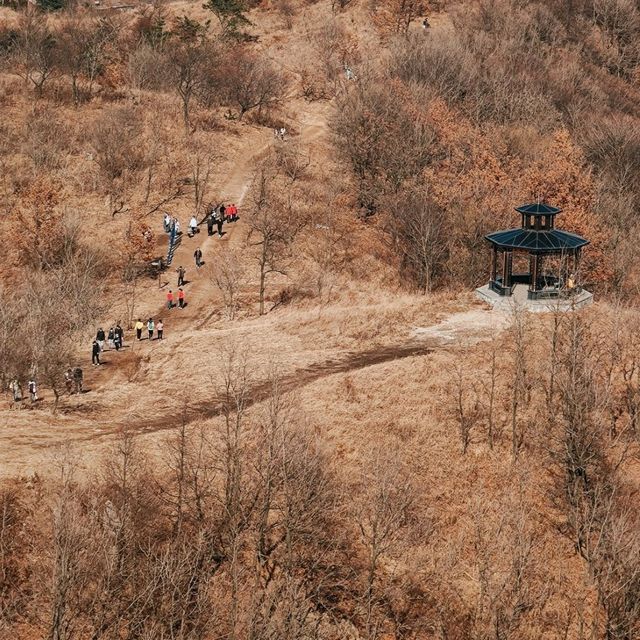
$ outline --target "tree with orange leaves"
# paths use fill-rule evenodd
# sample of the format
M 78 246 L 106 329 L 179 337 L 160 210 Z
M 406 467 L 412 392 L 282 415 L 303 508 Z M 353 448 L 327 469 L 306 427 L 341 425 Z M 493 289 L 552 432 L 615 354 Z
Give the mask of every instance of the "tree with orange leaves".
M 588 281 L 602 283 L 608 281 L 612 274 L 606 253 L 610 238 L 601 218 L 593 208 L 596 198 L 596 186 L 581 151 L 572 141 L 569 134 L 564 128 L 554 134 L 551 142 L 539 159 L 523 172 L 520 191 L 531 199 L 547 202 L 563 210 L 561 226 L 588 239 L 591 243 L 586 251 L 583 266 L 583 275 Z
M 20 192 L 15 212 L 12 246 L 16 253 L 18 262 L 40 271 L 57 266 L 63 260 L 66 248 L 66 231 L 62 211 L 59 207 L 61 188 L 57 182 L 48 178 L 42 177 L 33 181 L 30 185 Z

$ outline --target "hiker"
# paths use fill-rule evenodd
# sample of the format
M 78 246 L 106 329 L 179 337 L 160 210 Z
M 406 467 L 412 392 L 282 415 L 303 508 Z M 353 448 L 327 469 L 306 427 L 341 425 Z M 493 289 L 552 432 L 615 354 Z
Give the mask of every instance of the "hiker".
M 286 130 L 286 128 L 285 127 L 281 127 L 279 131 L 280 138 L 283 142 L 285 140 Z
M 159 319 L 156 325 L 157 333 L 157 340 L 163 340 L 163 332 L 164 326 L 162 320 L 163 319 Z
M 141 320 L 139 317 L 136 323 L 135 327 L 137 339 L 139 341 L 141 340 L 142 332 L 144 325 Z
M 152 318 L 149 318 L 147 322 L 148 339 L 151 341 L 153 338 L 154 329 L 155 327 L 154 322 Z
M 83 392 L 83 371 L 78 365 L 73 371 L 73 377 L 75 388 L 75 392 L 79 394 Z
M 99 343 L 95 339 L 92 344 L 92 365 L 97 366 L 101 364 L 99 359 L 100 349 Z
M 71 395 L 71 394 L 73 390 L 73 383 L 74 379 L 73 374 L 73 370 L 70 368 L 68 368 L 64 375 L 65 386 L 68 393 Z
M 123 346 L 123 339 L 124 333 L 119 320 L 114 331 L 115 336 L 114 337 L 114 343 L 116 351 L 119 351 Z
M 32 379 L 28 381 L 28 388 L 30 396 L 30 399 L 32 403 L 38 401 L 37 390 L 37 384 L 35 380 L 36 379 Z
M 354 79 L 354 75 L 352 69 L 346 65 L 344 65 L 345 75 L 346 79 L 348 80 L 352 80 Z
M 198 225 L 197 220 L 195 216 L 192 216 L 192 217 L 189 224 L 191 234 L 194 235 L 198 232 Z
M 213 230 L 215 219 L 214 221 L 215 215 L 215 207 L 212 205 L 210 205 L 209 214 L 208 212 L 207 221 L 207 228 L 208 236 L 212 236 L 213 234 Z
M 186 272 L 184 268 L 180 265 L 176 271 L 178 273 L 178 277 L 177 286 L 179 287 L 184 285 Z
M 232 204 L 231 207 L 232 211 L 231 220 L 232 221 L 234 222 L 238 220 L 238 210 L 235 204 Z
M 110 327 L 110 328 L 107 335 L 107 341 L 110 349 L 116 348 L 115 347 L 115 332 L 114 327 Z
M 172 309 L 174 305 L 174 297 L 173 293 L 170 289 L 167 295 L 167 307 L 168 309 Z
M 13 393 L 13 402 L 21 402 L 23 398 L 22 395 L 22 388 L 20 383 L 18 379 L 15 379 L 10 382 L 9 386 L 9 390 Z
M 185 304 L 185 295 L 182 289 L 180 287 L 178 294 L 178 298 L 179 308 L 184 308 Z
M 100 327 L 97 332 L 96 336 L 96 340 L 99 346 L 101 352 L 103 350 L 104 346 L 105 337 L 105 333 L 103 329 Z
M 276 128 L 274 128 L 274 138 L 277 139 L 279 138 L 279 130 L 276 126 Z
M 171 219 L 170 215 L 166 212 L 164 213 L 163 222 L 163 226 L 166 233 L 170 233 L 171 229 Z
M 202 254 L 203 256 L 201 249 L 198 247 L 194 253 L 194 257 L 196 266 L 198 268 L 201 266 L 202 262 Z
M 222 203 L 218 210 L 216 219 L 217 227 L 217 231 L 220 238 L 223 234 L 222 232 L 222 228 L 224 220 L 226 208 Z
M 233 215 L 233 206 L 231 203 L 226 209 L 226 222 L 228 223 L 232 221 Z
M 422 28 L 425 30 L 431 27 L 430 26 L 430 25 L 427 17 L 425 17 L 422 22 Z

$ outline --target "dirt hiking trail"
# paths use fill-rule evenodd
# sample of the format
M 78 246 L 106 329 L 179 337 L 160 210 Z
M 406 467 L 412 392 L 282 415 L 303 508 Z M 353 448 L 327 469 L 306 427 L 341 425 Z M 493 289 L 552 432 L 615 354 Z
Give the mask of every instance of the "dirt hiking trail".
M 240 208 L 240 221 L 224 227 L 226 232 L 222 237 L 206 235 L 206 230 L 190 239 L 185 233 L 171 268 L 181 264 L 187 267 L 187 308 L 168 310 L 162 303 L 169 288 L 177 289 L 172 270 L 167 273 L 169 281 L 161 290 L 148 291 L 145 316 L 165 319 L 165 341 L 159 343 L 135 342 L 129 333 L 129 349 L 115 357 L 109 357 L 108 366 L 90 370 L 91 393 L 76 399 L 76 405 L 64 409 L 57 418 L 44 416 L 44 412 L 13 412 L 17 428 L 11 423 L 0 434 L 0 474 L 29 474 L 48 466 L 42 463 L 56 450 L 70 444 L 81 444 L 80 450 L 89 460 L 124 428 L 143 435 L 166 431 L 185 423 L 194 423 L 219 416 L 227 409 L 222 398 L 207 395 L 207 388 L 198 395 L 184 394 L 192 399 L 180 410 L 160 402 L 161 379 L 159 372 L 168 371 L 177 384 L 186 389 L 193 383 L 173 370 L 175 356 L 192 341 L 205 341 L 203 357 L 215 359 L 216 341 L 224 341 L 227 334 L 238 332 L 241 341 L 252 331 L 261 331 L 259 321 L 228 329 L 215 330 L 208 327 L 208 321 L 216 311 L 213 289 L 205 268 L 195 269 L 193 254 L 196 247 L 202 248 L 205 263 L 215 264 L 216 254 L 233 246 L 240 248 L 248 230 L 242 214 L 257 162 L 268 154 L 273 144 L 288 144 L 273 139 L 272 131 L 255 131 L 240 151 L 220 192 L 224 203 L 235 203 Z M 396 360 L 425 356 L 435 350 L 487 340 L 508 323 L 508 316 L 476 307 L 470 310 L 446 316 L 441 322 L 424 327 L 417 327 L 393 344 L 361 350 L 334 351 L 330 358 L 322 347 L 298 359 L 296 350 L 290 352 L 290 362 L 277 382 L 281 392 L 293 392 L 324 378 L 363 369 Z M 305 145 L 320 143 L 327 134 L 328 106 L 307 105 L 298 112 L 296 139 Z M 245 406 L 257 405 L 271 396 L 273 381 L 257 377 L 246 391 Z M 37 428 L 31 428 L 28 413 L 39 421 Z M 148 303 L 155 300 L 157 305 L 153 311 Z

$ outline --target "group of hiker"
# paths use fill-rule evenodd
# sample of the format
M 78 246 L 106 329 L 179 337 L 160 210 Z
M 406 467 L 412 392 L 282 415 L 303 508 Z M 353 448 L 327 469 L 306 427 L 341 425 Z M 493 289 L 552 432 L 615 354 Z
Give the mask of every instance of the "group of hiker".
M 169 310 L 176 306 L 175 300 L 177 296 L 178 302 L 178 308 L 183 309 L 186 305 L 185 294 L 182 288 L 180 286 L 176 297 L 171 289 L 169 290 L 166 296 L 167 306 Z
M 73 368 L 69 367 L 64 374 L 65 388 L 69 394 L 76 393 L 82 393 L 83 389 L 83 372 L 81 367 L 77 366 Z M 25 399 L 23 393 L 22 385 L 19 379 L 15 378 L 9 383 L 8 388 L 12 395 L 13 403 L 21 406 L 23 400 Z M 28 381 L 27 386 L 30 400 L 32 404 L 36 403 L 40 398 L 38 396 L 38 385 L 34 375 Z
M 22 387 L 20 380 L 16 378 L 11 381 L 8 386 L 9 390 L 12 394 L 14 404 L 15 403 L 21 403 L 24 399 Z M 39 400 L 37 393 L 37 382 L 33 376 L 28 382 L 28 390 L 31 402 L 34 403 Z
M 96 366 L 100 365 L 100 355 L 105 349 L 105 340 L 110 350 L 111 349 L 118 351 L 124 346 L 124 331 L 121 325 L 120 321 L 118 321 L 115 327 L 111 326 L 107 334 L 102 327 L 98 328 L 95 339 L 92 344 L 92 364 Z
M 192 237 L 199 232 L 199 225 L 206 221 L 209 236 L 214 235 L 214 227 L 220 237 L 224 235 L 222 231 L 223 224 L 237 221 L 239 219 L 238 210 L 234 203 L 229 204 L 228 206 L 223 203 L 216 205 L 210 203 L 207 207 L 206 217 L 199 224 L 195 215 L 190 218 L 188 229 L 188 236 Z M 163 215 L 163 228 L 166 233 L 180 235 L 180 223 L 177 217 L 170 215 L 167 211 Z
M 83 371 L 78 365 L 74 368 L 68 368 L 64 376 L 66 389 L 69 394 L 75 393 L 79 394 L 83 392 Z
M 136 335 L 138 341 L 142 340 L 142 333 L 146 325 L 148 340 L 154 340 L 154 332 L 158 333 L 157 334 L 156 340 L 163 340 L 164 326 L 162 319 L 158 319 L 156 323 L 153 318 L 149 318 L 145 324 L 139 317 L 135 325 Z
M 238 210 L 235 204 L 231 204 L 227 206 L 223 203 L 217 206 L 211 203 L 207 206 L 207 214 L 205 219 L 207 224 L 208 235 L 210 236 L 214 235 L 214 225 L 220 238 L 224 235 L 222 231 L 223 223 L 229 223 L 237 221 L 239 219 Z
M 166 233 L 171 233 L 175 231 L 176 235 L 180 233 L 180 224 L 178 218 L 170 216 L 166 211 L 163 218 L 163 226 Z
M 124 331 L 119 320 L 115 326 L 111 326 L 107 332 L 100 326 L 91 345 L 92 366 L 101 366 L 100 355 L 106 349 L 114 349 L 119 352 L 124 346 Z M 214 228 L 220 237 L 224 235 L 222 229 L 224 223 L 236 222 L 239 218 L 236 204 L 216 204 L 210 203 L 207 208 L 207 214 L 202 222 L 206 222 L 209 236 L 215 235 Z M 141 341 L 146 326 L 148 340 L 164 340 L 164 324 L 161 318 L 155 321 L 151 316 L 145 323 L 139 317 L 134 325 L 137 340 Z M 182 265 L 176 269 L 178 290 L 175 295 L 171 289 L 166 295 L 166 304 L 169 311 L 176 306 L 181 309 L 186 306 L 186 302 L 184 290 L 186 271 Z M 63 376 L 67 393 L 83 393 L 83 372 L 80 366 L 68 368 Z M 165 212 L 163 216 L 163 226 L 166 233 L 180 234 L 180 223 L 177 218 Z M 23 399 L 23 389 L 19 379 L 12 379 L 8 387 L 15 403 L 21 403 Z M 29 395 L 33 404 L 38 400 L 36 379 L 32 377 L 28 382 Z M 199 232 L 199 223 L 194 215 L 189 221 L 189 237 Z M 203 264 L 203 252 L 198 246 L 194 252 L 195 268 L 200 268 Z M 278 134 L 284 139 L 284 128 Z

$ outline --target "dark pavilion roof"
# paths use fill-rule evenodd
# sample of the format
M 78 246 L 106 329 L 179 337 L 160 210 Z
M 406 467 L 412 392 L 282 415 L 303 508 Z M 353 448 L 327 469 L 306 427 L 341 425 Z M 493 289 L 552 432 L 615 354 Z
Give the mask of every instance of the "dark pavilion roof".
M 538 231 L 530 229 L 517 228 L 513 229 L 498 231 L 485 236 L 490 243 L 500 248 L 507 249 L 520 249 L 535 253 L 543 253 L 547 252 L 558 253 L 567 250 L 574 250 L 588 244 L 588 240 L 578 235 L 555 229 L 543 231 Z
M 516 211 L 522 214 L 538 216 L 547 215 L 556 215 L 561 212 L 561 209 L 552 206 L 547 204 L 541 203 L 532 203 L 530 204 L 526 204 L 516 208 Z

